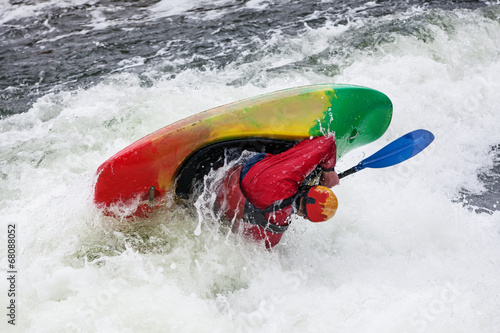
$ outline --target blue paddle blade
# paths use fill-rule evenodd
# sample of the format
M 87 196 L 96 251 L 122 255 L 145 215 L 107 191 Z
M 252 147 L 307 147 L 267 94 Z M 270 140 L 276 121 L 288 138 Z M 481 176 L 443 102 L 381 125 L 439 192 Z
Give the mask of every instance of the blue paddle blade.
M 365 159 L 355 166 L 355 172 L 366 168 L 383 168 L 398 164 L 416 155 L 428 146 L 434 139 L 434 135 L 426 130 L 420 129 L 409 133 L 392 142 L 374 154 Z

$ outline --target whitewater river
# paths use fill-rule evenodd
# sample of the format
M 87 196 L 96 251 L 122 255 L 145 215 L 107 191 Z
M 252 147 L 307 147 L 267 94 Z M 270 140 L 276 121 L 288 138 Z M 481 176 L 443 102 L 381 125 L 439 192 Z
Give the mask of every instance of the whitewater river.
M 483 1 L 406 1 L 176 0 L 150 1 L 46 0 L 0 0 L 0 287 L 0 332 L 464 332 L 500 332 L 500 4 Z M 269 252 L 201 219 L 189 207 L 168 207 L 152 217 L 131 224 L 104 217 L 92 202 L 96 168 L 105 160 L 134 141 L 170 123 L 212 107 L 280 89 L 319 83 L 359 84 L 382 91 L 392 99 L 395 109 L 391 126 L 381 139 L 344 156 L 336 169 L 345 170 L 394 139 L 416 128 L 431 130 L 437 138 L 421 155 L 390 169 L 365 170 L 342 180 L 335 191 L 340 203 L 337 215 L 327 223 L 313 224 L 297 217 L 279 245 Z

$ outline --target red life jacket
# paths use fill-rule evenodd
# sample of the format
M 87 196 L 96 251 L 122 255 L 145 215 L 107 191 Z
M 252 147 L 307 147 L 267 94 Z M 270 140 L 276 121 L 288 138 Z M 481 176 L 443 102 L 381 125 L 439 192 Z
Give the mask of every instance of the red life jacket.
M 280 210 L 272 213 L 272 209 L 261 210 L 256 208 L 246 199 L 241 190 L 240 183 L 240 178 L 242 166 L 238 165 L 230 170 L 221 185 L 216 201 L 218 210 L 225 219 L 231 221 L 233 232 L 237 232 L 242 231 L 244 236 L 249 236 L 258 241 L 264 241 L 267 248 L 275 246 L 281 239 L 284 231 L 288 228 L 288 224 L 284 225 L 278 225 L 271 222 L 276 214 L 285 214 L 288 218 L 291 214 L 291 207 L 279 208 Z
M 245 177 L 240 181 L 242 166 L 234 167 L 228 174 L 218 195 L 218 200 L 223 216 L 232 221 L 235 228 L 243 228 L 245 234 L 251 234 L 254 239 L 265 240 L 267 248 L 277 244 L 280 240 L 289 223 L 289 219 L 292 212 L 291 204 L 295 198 L 301 185 L 309 174 L 318 166 L 323 169 L 330 169 L 334 167 L 336 162 L 336 147 L 334 135 L 306 139 L 281 154 L 275 155 L 268 154 L 246 170 Z M 241 223 L 246 221 L 251 223 Z
M 306 139 L 284 152 L 276 155 L 268 155 L 249 169 L 245 176 L 241 181 L 241 189 L 247 199 L 255 206 L 260 209 L 264 209 L 274 203 L 296 195 L 299 187 L 304 181 L 318 166 L 323 169 L 330 169 L 335 166 L 336 160 L 336 145 L 333 135 L 317 137 L 310 139 Z M 284 222 L 279 218 L 277 218 L 276 224 L 281 224 Z

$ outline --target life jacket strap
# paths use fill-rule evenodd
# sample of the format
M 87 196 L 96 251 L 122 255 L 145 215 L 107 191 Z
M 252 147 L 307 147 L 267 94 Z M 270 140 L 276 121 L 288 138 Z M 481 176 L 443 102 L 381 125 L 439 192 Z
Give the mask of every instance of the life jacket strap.
M 256 225 L 260 227 L 266 231 L 280 234 L 285 232 L 288 228 L 290 224 L 284 225 L 277 225 L 272 223 L 265 219 L 265 211 L 269 209 L 269 207 L 264 210 L 261 210 L 257 208 L 247 200 L 245 202 L 244 214 L 246 222 Z

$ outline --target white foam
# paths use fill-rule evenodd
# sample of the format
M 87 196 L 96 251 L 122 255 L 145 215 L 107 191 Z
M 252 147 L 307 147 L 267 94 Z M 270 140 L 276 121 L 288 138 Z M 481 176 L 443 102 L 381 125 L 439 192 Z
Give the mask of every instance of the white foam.
M 93 88 L 42 97 L 29 112 L 0 120 L 0 220 L 18 224 L 19 265 L 18 304 L 22 305 L 18 328 L 25 331 L 183 331 L 350 332 L 407 332 L 494 331 L 500 326 L 499 214 L 476 214 L 452 201 L 462 187 L 482 190 L 476 172 L 492 165 L 489 146 L 500 142 L 498 81 L 499 23 L 469 12 L 456 11 L 448 16 L 453 28 L 446 32 L 433 26 L 434 40 L 423 41 L 413 37 L 396 36 L 394 43 L 382 44 L 370 53 L 353 53 L 354 61 L 335 78 L 293 67 L 276 74 L 262 70 L 296 61 L 327 49 L 343 31 L 331 26 L 309 30 L 294 40 L 277 35 L 270 43 L 279 51 L 267 54 L 257 62 L 229 66 L 221 70 L 187 70 L 172 78 L 161 79 L 147 89 L 134 74 L 115 74 Z M 172 209 L 127 227 L 127 222 L 104 218 L 92 205 L 92 187 L 95 171 L 100 163 L 125 146 L 156 129 L 197 112 L 240 99 L 288 87 L 333 81 L 369 86 L 384 92 L 394 101 L 394 117 L 390 128 L 380 141 L 353 152 L 338 163 L 341 171 L 404 133 L 417 128 L 430 129 L 436 136 L 435 142 L 420 155 L 388 170 L 365 170 L 347 178 L 335 190 L 341 204 L 334 220 L 316 225 L 297 218 L 279 246 L 269 252 L 202 224 L 197 235 L 198 217 L 185 209 Z M 6 251 L 0 251 L 0 266 L 6 267 Z M 6 244 L 6 231 L 0 232 L 1 243 Z M 6 280 L 1 278 L 0 289 L 6 291 Z M 227 84 L 245 76 L 239 85 Z M 7 325 L 4 319 L 0 323 L 3 332 Z
M 0 24 L 4 24 L 9 21 L 23 19 L 37 16 L 44 13 L 49 8 L 55 7 L 62 8 L 87 4 L 94 4 L 97 0 L 59 0 L 39 1 L 31 2 L 28 4 L 17 4 L 14 2 L 7 0 L 0 0 Z
M 203 8 L 209 6 L 221 6 L 234 2 L 231 0 L 192 0 L 188 1 L 178 0 L 162 0 L 149 8 L 155 18 L 166 17 L 185 14 L 189 11 L 195 10 L 198 8 Z M 209 15 L 213 19 L 215 14 L 209 14 Z

